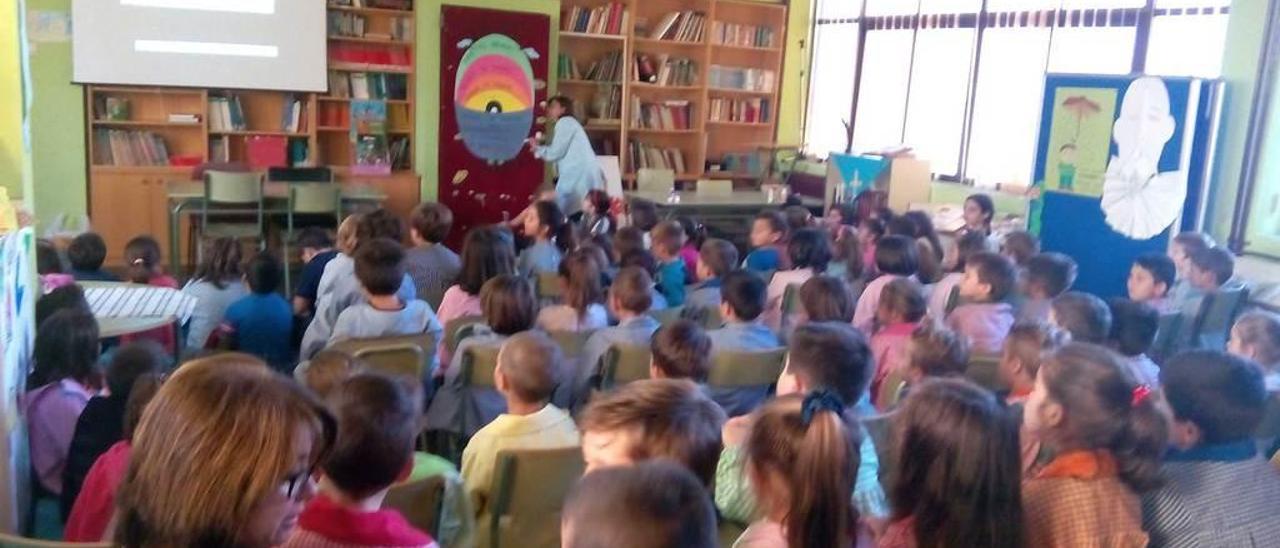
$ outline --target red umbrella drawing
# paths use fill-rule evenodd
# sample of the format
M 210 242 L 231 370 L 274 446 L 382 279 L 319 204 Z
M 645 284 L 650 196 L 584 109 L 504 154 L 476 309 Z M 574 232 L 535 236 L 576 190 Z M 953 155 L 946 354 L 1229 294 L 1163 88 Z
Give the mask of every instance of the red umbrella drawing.
M 1101 106 L 1084 96 L 1072 96 L 1064 100 L 1061 106 L 1070 111 L 1075 112 L 1077 119 L 1077 127 L 1072 142 L 1074 145 L 1078 139 L 1081 130 L 1083 118 L 1091 116 L 1101 112 Z

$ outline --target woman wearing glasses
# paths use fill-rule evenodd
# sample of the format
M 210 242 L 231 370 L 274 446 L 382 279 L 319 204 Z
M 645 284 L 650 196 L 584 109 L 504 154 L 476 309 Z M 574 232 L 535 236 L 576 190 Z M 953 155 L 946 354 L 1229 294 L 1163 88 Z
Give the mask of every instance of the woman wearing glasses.
M 263 548 L 281 543 L 296 524 L 301 509 L 314 492 L 311 473 L 335 437 L 335 422 L 317 401 L 298 386 L 268 369 L 260 360 L 241 354 L 229 354 L 187 363 L 167 381 L 145 411 L 134 437 L 131 465 L 119 492 L 114 541 L 126 547 L 177 546 L 228 546 Z

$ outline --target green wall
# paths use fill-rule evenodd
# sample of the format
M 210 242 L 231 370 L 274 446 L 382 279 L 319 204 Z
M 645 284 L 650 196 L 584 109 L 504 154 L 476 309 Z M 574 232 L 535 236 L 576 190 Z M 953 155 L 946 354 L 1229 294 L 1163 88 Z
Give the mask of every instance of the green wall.
M 71 42 L 44 42 L 33 45 L 29 50 L 29 66 L 32 90 L 30 118 L 31 134 L 30 152 L 33 185 L 30 200 L 34 202 L 36 218 L 42 225 L 51 221 L 59 213 L 82 214 L 87 213 L 87 191 L 86 142 L 84 126 L 84 101 L 82 87 L 71 83 L 72 71 Z M 47 11 L 69 13 L 72 0 L 26 0 L 28 11 Z
M 790 0 L 789 5 L 787 30 L 778 114 L 778 126 L 776 140 L 781 145 L 803 145 L 803 135 L 805 107 L 807 100 L 809 62 L 811 55 L 809 44 L 812 9 L 812 0 Z
M 0 187 L 6 188 L 11 199 L 22 197 L 23 155 L 22 112 L 22 81 L 20 75 L 20 33 L 19 25 L 20 7 L 16 2 L 4 8 L 0 8 Z

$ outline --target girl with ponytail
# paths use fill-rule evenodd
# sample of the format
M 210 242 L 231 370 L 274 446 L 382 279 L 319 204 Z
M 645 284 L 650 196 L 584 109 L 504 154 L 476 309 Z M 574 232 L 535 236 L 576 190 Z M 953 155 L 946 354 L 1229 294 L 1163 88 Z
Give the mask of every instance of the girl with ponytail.
M 1027 429 L 1038 433 L 1055 458 L 1023 485 L 1023 499 L 1030 547 L 1072 547 L 1077 546 L 1146 547 L 1149 538 L 1143 530 L 1139 494 L 1159 485 L 1160 458 L 1166 448 L 1169 432 L 1168 418 L 1158 394 L 1150 387 L 1137 383 L 1117 355 L 1099 346 L 1074 342 L 1053 353 L 1043 362 L 1023 414 Z
M 750 482 L 761 504 L 761 518 L 751 525 L 734 544 L 734 548 L 763 548 L 850 547 L 854 544 L 857 515 L 851 504 L 852 489 L 859 460 L 857 433 L 846 426 L 842 417 L 843 402 L 833 391 L 819 390 L 804 396 L 779 397 L 760 409 L 754 417 L 750 434 L 744 446 Z
M 535 243 L 520 253 L 516 262 L 517 272 L 522 276 L 527 277 L 544 273 L 556 274 L 563 256 L 576 248 L 576 241 L 573 225 L 569 223 L 559 206 L 551 201 L 537 201 L 531 207 L 531 214 L 524 216 L 524 234 L 535 239 Z

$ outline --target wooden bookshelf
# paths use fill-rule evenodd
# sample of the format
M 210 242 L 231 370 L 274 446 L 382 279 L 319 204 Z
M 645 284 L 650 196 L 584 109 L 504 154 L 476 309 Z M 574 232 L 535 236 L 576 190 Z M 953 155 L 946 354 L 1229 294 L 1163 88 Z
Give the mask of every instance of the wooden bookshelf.
M 419 201 L 420 189 L 412 155 L 415 148 L 416 18 L 414 9 L 407 10 L 328 5 L 329 17 L 361 17 L 361 26 L 335 34 L 330 26 L 328 68 L 331 74 L 380 74 L 384 78 L 404 78 L 402 95 L 386 99 L 387 110 L 386 131 L 388 147 L 398 139 L 405 140 L 403 162 L 386 175 L 356 174 L 354 146 L 350 140 L 349 115 L 352 98 L 325 93 L 134 86 L 86 86 L 86 124 L 88 135 L 90 216 L 94 227 L 108 243 L 107 265 L 122 266 L 124 244 L 139 234 L 153 235 L 168 252 L 168 181 L 189 179 L 194 167 L 210 161 L 248 162 L 248 143 L 258 138 L 284 138 L 286 159 L 291 166 L 329 166 L 340 183 L 373 186 L 385 192 L 389 209 L 406 216 Z M 239 107 L 238 124 L 227 125 L 219 117 L 223 98 L 235 98 Z M 354 62 L 336 57 L 349 55 L 355 50 L 342 48 L 356 48 L 380 62 Z M 195 115 L 195 121 L 171 121 L 173 114 Z M 297 126 L 293 124 L 291 109 L 297 101 Z M 108 99 L 117 109 L 106 109 Z M 322 126 L 322 114 L 330 117 Z
M 572 98 L 598 154 L 620 154 L 625 181 L 634 181 L 638 163 L 631 152 L 634 145 L 641 144 L 662 150 L 680 151 L 684 169 L 677 169 L 676 179 L 688 182 L 706 176 L 708 163 L 718 164 L 727 152 L 754 152 L 759 145 L 771 143 L 776 135 L 777 104 L 788 8 L 782 3 L 745 0 L 620 0 L 628 15 L 624 27 L 617 33 L 584 32 L 576 26 L 571 14 L 609 6 L 610 0 L 562 0 L 560 54 L 573 60 L 581 74 L 558 74 L 557 92 Z M 688 127 L 667 126 L 637 119 L 636 105 L 689 105 Z M 711 65 L 742 71 L 771 72 L 768 82 L 746 89 L 711 85 Z M 584 78 L 588 66 L 620 48 L 623 52 L 622 82 L 600 82 Z M 639 80 L 642 67 L 660 71 L 662 61 L 692 63 L 692 82 L 654 82 Z M 602 119 L 592 106 L 601 93 L 612 93 L 620 87 L 620 119 Z M 669 14 L 684 12 L 699 15 L 702 32 L 681 32 L 683 17 L 672 22 Z M 642 55 L 650 66 L 637 62 Z M 722 110 L 712 113 L 713 104 Z

